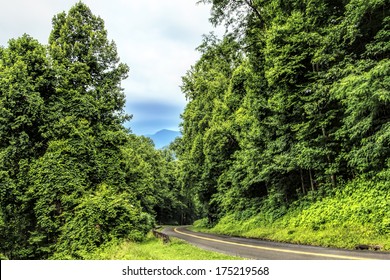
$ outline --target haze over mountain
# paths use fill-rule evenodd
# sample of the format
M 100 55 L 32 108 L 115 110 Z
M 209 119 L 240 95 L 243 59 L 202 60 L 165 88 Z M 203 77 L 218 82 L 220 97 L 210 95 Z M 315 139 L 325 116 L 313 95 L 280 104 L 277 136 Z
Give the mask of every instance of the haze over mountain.
M 164 130 L 161 130 L 152 135 L 145 135 L 148 137 L 152 139 L 154 143 L 156 148 L 159 149 L 169 145 L 175 138 L 180 136 L 182 134 L 178 131 L 175 131 L 166 129 L 162 129 Z

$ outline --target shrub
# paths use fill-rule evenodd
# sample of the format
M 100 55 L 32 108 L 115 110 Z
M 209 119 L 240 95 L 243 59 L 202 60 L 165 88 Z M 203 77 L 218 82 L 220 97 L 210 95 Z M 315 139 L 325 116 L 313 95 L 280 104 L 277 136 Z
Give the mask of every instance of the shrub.
M 86 196 L 79 205 L 75 209 L 74 213 L 64 225 L 62 229 L 62 233 L 56 246 L 57 250 L 56 258 L 64 258 L 64 256 L 68 256 L 72 258 L 81 258 L 97 248 L 101 245 L 116 239 L 128 239 L 134 241 L 141 241 L 153 225 L 153 219 L 149 214 L 142 212 L 140 205 L 132 196 L 126 193 L 118 194 L 113 191 L 113 189 L 103 184 L 99 186 L 99 189 L 93 194 Z

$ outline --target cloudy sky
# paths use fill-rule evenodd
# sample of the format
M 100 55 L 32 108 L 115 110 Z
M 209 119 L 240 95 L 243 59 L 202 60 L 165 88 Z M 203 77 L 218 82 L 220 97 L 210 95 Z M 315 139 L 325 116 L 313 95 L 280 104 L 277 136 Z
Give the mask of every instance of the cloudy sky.
M 208 20 L 210 8 L 202 4 L 196 5 L 197 0 L 84 0 L 94 14 L 103 18 L 108 32 L 108 37 L 116 42 L 121 61 L 129 65 L 130 69 L 129 78 L 122 83 L 126 96 L 126 112 L 133 115 L 132 121 L 127 125 L 137 134 L 151 134 L 162 129 L 178 130 L 180 115 L 184 108 L 186 101 L 180 90 L 181 78 L 200 56 L 194 49 L 201 43 L 202 35 L 214 30 Z M 18 37 L 26 33 L 46 44 L 51 30 L 51 20 L 54 15 L 60 12 L 69 10 L 78 0 L 2 0 L 0 12 L 0 45 L 6 46 L 9 39 Z

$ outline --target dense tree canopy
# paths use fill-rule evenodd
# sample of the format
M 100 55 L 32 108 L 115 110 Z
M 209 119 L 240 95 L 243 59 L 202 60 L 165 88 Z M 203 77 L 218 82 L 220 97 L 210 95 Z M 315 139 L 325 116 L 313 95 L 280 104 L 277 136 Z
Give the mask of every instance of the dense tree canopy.
M 207 37 L 201 46 L 202 56 L 195 66 L 183 77 L 183 90 L 189 102 L 182 116 L 183 146 L 179 157 L 185 167 L 183 176 L 187 186 L 195 190 L 204 205 L 211 224 L 228 212 L 249 210 L 255 213 L 264 207 L 277 215 L 283 212 L 293 201 L 310 193 L 325 193 L 340 187 L 345 182 L 363 175 L 372 178 L 379 172 L 389 168 L 389 42 L 390 5 L 387 0 L 369 1 L 356 0 L 346 1 L 311 0 L 307 1 L 264 1 L 260 0 L 224 1 L 205 0 L 200 2 L 212 4 L 211 22 L 216 25 L 222 24 L 226 25 L 226 34 L 221 41 Z
M 120 62 L 114 42 L 108 40 L 103 20 L 93 14 L 85 4 L 79 2 L 66 13 L 60 13 L 53 18 L 53 26 L 48 45 L 44 46 L 28 35 L 10 40 L 8 46 L 0 49 L 0 237 L 0 250 L 6 257 L 14 259 L 27 258 L 81 258 L 104 243 L 117 239 L 141 240 L 155 223 L 155 216 L 159 222 L 178 222 L 186 207 L 180 202 L 182 192 L 176 182 L 177 167 L 169 151 L 156 151 L 150 139 L 133 135 L 123 127 L 123 122 L 131 118 L 123 113 L 125 96 L 120 82 L 127 77 L 128 66 Z

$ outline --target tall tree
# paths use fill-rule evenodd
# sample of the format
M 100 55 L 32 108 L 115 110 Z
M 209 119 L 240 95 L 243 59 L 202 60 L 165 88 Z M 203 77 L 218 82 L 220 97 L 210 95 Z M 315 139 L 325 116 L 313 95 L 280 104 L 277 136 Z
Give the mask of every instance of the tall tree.
M 339 182 L 352 179 L 358 174 L 373 175 L 384 169 L 388 163 L 388 94 L 387 85 L 389 49 L 389 1 L 364 1 L 360 0 L 342 1 L 314 0 L 306 1 L 252 0 L 230 1 L 204 0 L 199 2 L 212 4 L 210 21 L 216 25 L 225 24 L 227 32 L 224 37 L 236 42 L 235 52 L 244 58 L 244 64 L 230 64 L 230 74 L 224 76 L 224 84 L 217 95 L 208 94 L 215 80 L 215 72 L 219 73 L 218 65 L 212 62 L 220 57 L 221 52 L 204 52 L 194 69 L 184 80 L 183 93 L 192 92 L 183 116 L 183 161 L 191 163 L 185 174 L 199 183 L 200 195 L 207 185 L 211 194 L 204 201 L 213 203 L 212 214 L 217 217 L 227 212 L 248 209 L 258 209 L 262 203 L 265 207 L 283 209 L 294 200 L 311 192 L 324 193 L 337 187 Z M 197 67 L 206 61 L 210 62 L 199 72 Z M 232 139 L 235 145 L 226 145 Z M 198 173 L 190 176 L 191 169 Z
M 151 176 L 145 173 L 129 182 L 125 163 L 136 160 L 140 151 L 128 156 L 124 147 L 134 140 L 122 125 L 129 117 L 123 113 L 124 97 L 121 81 L 127 76 L 128 68 L 125 64 L 120 63 L 114 42 L 108 40 L 103 20 L 93 14 L 85 4 L 79 2 L 66 13 L 61 13 L 53 18 L 53 28 L 47 49 L 28 36 L 10 41 L 8 48 L 1 50 L 0 65 L 0 138 L 1 214 L 4 222 L 0 223 L 1 249 L 9 258 L 49 258 L 56 252 L 59 257 L 81 258 L 89 251 L 112 239 L 123 238 L 138 240 L 153 226 L 152 209 L 157 202 L 141 203 L 137 187 L 146 179 L 152 180 Z M 146 156 L 145 161 L 151 162 L 154 158 Z M 155 171 L 157 181 L 161 174 Z M 70 243 L 68 236 L 74 236 Z
M 229 132 L 217 127 L 220 121 L 223 117 L 224 108 L 220 107 L 224 99 L 225 92 L 227 91 L 232 72 L 236 66 L 240 63 L 241 55 L 237 48 L 237 44 L 229 37 L 220 42 L 212 35 L 204 37 L 204 42 L 199 48 L 203 55 L 199 62 L 183 78 L 183 82 L 182 89 L 186 96 L 189 102 L 183 114 L 183 151 L 181 154 L 185 176 L 183 179 L 187 188 L 196 189 L 209 214 L 209 218 L 211 221 L 216 219 L 216 206 L 213 202 L 212 197 L 217 192 L 216 187 L 218 178 L 227 163 L 224 159 L 227 159 L 231 153 L 228 146 L 234 146 L 234 140 L 230 141 Z M 216 158 L 216 154 L 221 157 Z
M 44 47 L 31 37 L 25 35 L 18 39 L 10 40 L 7 48 L 1 50 L 0 55 L 0 190 L 0 205 L 4 224 L 0 226 L 1 249 L 6 255 L 12 258 L 27 258 L 33 254 L 32 248 L 28 247 L 29 233 L 34 227 L 34 217 L 31 210 L 31 204 L 26 193 L 29 186 L 28 173 L 31 162 L 43 154 L 46 148 L 47 142 L 42 135 L 40 128 L 43 124 L 44 104 L 51 94 L 50 76 L 49 64 Z

